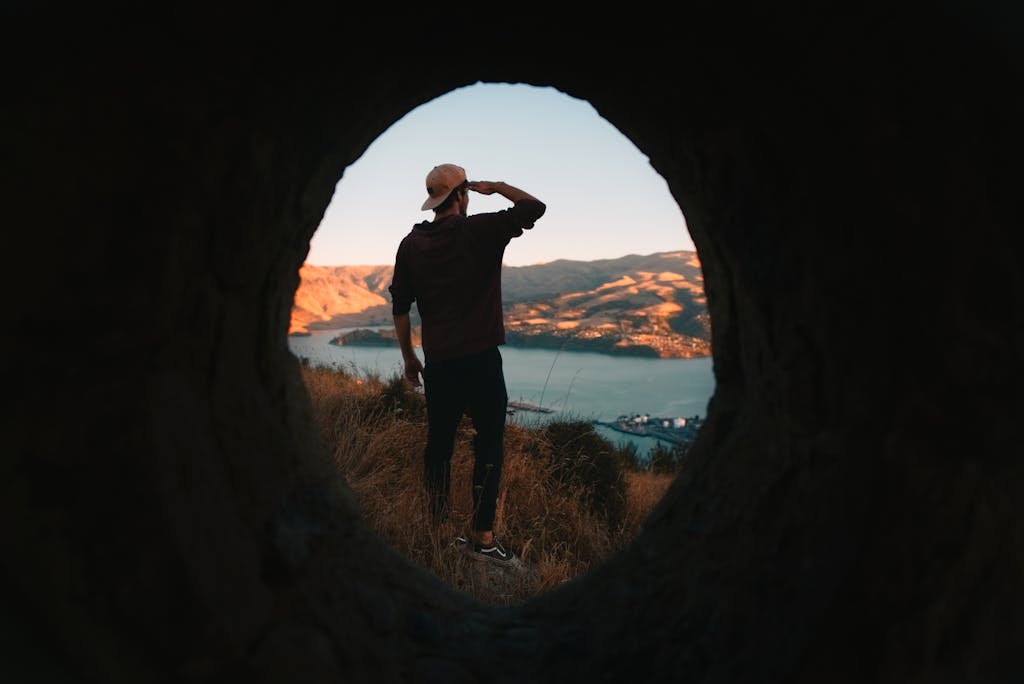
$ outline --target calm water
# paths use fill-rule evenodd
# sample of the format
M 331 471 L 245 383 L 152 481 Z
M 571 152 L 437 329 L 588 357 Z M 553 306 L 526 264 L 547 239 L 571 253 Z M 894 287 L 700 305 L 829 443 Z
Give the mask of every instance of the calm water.
M 535 424 L 553 417 L 609 421 L 621 415 L 644 414 L 661 417 L 678 417 L 705 416 L 708 402 L 715 388 L 710 357 L 694 359 L 664 359 L 611 356 L 587 352 L 515 348 L 506 346 L 501 348 L 509 398 L 555 409 L 554 415 L 519 411 L 509 420 L 522 424 Z M 355 346 L 340 347 L 329 344 L 329 340 L 350 329 L 315 331 L 308 337 L 289 337 L 289 346 L 293 354 L 319 366 L 340 367 L 359 374 L 371 373 L 388 379 L 403 370 L 398 347 Z M 617 443 L 632 442 L 644 454 L 656 443 L 654 439 L 630 436 L 598 426 L 599 433 Z

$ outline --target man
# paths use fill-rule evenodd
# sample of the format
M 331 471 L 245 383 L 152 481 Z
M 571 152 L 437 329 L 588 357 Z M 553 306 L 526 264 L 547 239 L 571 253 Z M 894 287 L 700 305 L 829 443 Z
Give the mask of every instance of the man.
M 501 268 L 504 251 L 511 239 L 519 236 L 544 214 L 546 205 L 524 191 L 503 182 L 468 181 L 464 169 L 451 163 L 434 167 L 425 178 L 428 197 L 420 209 L 434 211 L 434 220 L 417 223 L 398 246 L 391 287 L 394 323 L 404 361 L 404 377 L 417 388 L 422 374 L 428 417 L 427 443 L 424 451 L 425 483 L 434 523 L 447 521 L 451 460 L 456 432 L 463 415 L 468 413 L 474 425 L 473 511 L 471 539 L 457 539 L 478 557 L 507 562 L 515 557 L 494 536 L 494 523 L 504 450 L 503 440 L 507 408 L 507 395 L 499 348 L 505 341 L 501 292 Z M 469 190 L 485 195 L 497 193 L 514 203 L 511 208 L 468 216 Z M 421 336 L 425 367 L 413 350 L 409 312 L 414 301 L 422 321 Z

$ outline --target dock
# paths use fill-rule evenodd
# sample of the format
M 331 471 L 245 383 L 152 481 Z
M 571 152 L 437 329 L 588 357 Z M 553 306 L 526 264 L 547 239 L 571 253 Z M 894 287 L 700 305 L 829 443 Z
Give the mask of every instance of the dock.
M 534 412 L 547 414 L 554 413 L 555 409 L 520 401 L 509 401 L 507 406 L 511 409 Z

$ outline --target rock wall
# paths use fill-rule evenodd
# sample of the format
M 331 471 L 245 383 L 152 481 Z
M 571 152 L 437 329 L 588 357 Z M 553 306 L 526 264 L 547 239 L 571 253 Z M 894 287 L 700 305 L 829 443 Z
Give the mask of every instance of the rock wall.
M 1024 641 L 1021 446 L 1024 261 L 1017 239 L 1023 111 L 1020 18 L 998 5 L 945 2 L 923 11 L 850 9 L 846 15 L 818 16 L 798 2 L 778 2 L 747 15 L 682 6 L 672 23 L 646 11 L 593 12 L 586 32 L 549 15 L 480 18 L 472 8 L 453 8 L 445 41 L 413 12 L 392 12 L 385 23 L 351 15 L 167 10 L 158 18 L 87 10 L 61 16 L 21 3 L 3 11 L 5 255 L 4 411 L 0 519 L 5 673 L 64 681 L 377 681 L 1000 682 L 1024 679 L 1016 648 Z M 286 339 L 299 268 L 340 175 L 391 123 L 430 98 L 476 81 L 543 84 L 588 101 L 647 155 L 683 209 L 703 265 L 712 327 L 717 388 L 689 468 L 674 484 L 633 546 L 588 575 L 512 610 L 478 606 L 392 553 L 366 529 L 344 484 L 332 479 Z M 60 300 L 61 319 L 37 302 Z M 32 278 L 41 267 L 60 277 Z

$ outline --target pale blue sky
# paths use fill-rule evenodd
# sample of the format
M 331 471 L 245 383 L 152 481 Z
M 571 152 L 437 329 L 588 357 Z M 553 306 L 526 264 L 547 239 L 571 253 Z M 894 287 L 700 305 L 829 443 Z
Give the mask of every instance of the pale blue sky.
M 432 219 L 434 213 L 418 209 L 426 197 L 425 176 L 434 165 L 451 162 L 464 167 L 470 180 L 505 181 L 536 196 L 547 204 L 547 211 L 532 230 L 506 247 L 505 263 L 516 267 L 561 259 L 590 260 L 659 252 L 694 249 L 682 212 L 646 156 L 584 100 L 574 99 L 555 89 L 523 85 L 480 83 L 450 92 L 411 111 L 377 138 L 357 161 L 345 170 L 310 246 L 307 262 L 316 265 L 392 265 L 398 243 L 416 222 Z M 470 192 L 469 214 L 505 209 L 511 204 L 499 195 L 485 196 Z

